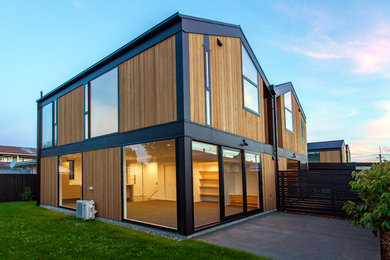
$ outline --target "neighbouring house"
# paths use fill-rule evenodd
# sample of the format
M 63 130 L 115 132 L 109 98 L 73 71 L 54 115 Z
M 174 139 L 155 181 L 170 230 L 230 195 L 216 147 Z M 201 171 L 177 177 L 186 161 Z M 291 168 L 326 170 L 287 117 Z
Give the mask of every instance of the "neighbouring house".
M 37 173 L 36 148 L 22 147 L 8 146 L 4 146 L 0 145 L 0 172 L 7 173 Z
M 312 142 L 307 144 L 308 154 L 308 158 L 309 162 L 333 163 L 347 163 L 351 162 L 351 155 L 349 145 L 345 144 L 344 140 L 335 140 L 331 141 Z
M 185 236 L 203 229 L 257 213 L 269 211 L 277 208 L 276 179 L 277 169 L 293 169 L 307 164 L 305 116 L 291 82 L 274 87 L 269 83 L 242 31 L 240 26 L 192 17 L 176 13 L 140 36 L 44 96 L 38 100 L 38 163 L 40 182 L 40 204 L 71 209 L 75 209 L 77 199 L 94 200 L 98 211 L 97 216 L 114 220 L 131 222 L 175 231 Z

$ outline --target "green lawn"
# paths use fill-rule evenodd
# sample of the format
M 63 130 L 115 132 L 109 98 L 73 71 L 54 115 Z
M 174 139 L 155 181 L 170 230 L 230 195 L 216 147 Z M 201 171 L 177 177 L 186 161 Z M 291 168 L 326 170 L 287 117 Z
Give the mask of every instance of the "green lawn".
M 242 251 L 216 246 L 190 239 L 181 242 L 114 225 L 97 221 L 86 221 L 78 220 L 73 216 L 37 207 L 34 202 L 15 202 L 13 203 L 0 203 L 0 259 L 27 259 L 80 258 L 97 259 L 130 258 L 134 257 L 143 258 L 188 259 L 264 259 Z

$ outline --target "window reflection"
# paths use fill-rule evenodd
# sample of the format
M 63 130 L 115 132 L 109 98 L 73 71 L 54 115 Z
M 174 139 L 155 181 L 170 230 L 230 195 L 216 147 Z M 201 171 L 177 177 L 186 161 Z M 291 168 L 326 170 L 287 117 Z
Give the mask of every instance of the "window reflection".
M 115 68 L 110 71 L 102 75 L 95 79 L 90 82 L 90 93 L 91 101 L 90 122 L 91 126 L 90 133 L 91 137 L 94 137 L 111 133 L 118 132 L 118 70 L 119 69 Z
M 42 148 L 45 148 L 53 146 L 53 103 L 51 102 L 43 107 L 42 110 Z

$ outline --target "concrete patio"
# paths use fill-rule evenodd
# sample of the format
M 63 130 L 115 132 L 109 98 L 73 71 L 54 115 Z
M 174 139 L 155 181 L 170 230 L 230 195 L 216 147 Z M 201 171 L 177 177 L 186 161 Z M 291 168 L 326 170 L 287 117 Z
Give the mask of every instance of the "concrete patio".
M 244 250 L 259 255 L 265 256 L 276 259 L 380 259 L 380 252 L 379 237 L 374 238 L 371 231 L 360 228 L 350 226 L 348 221 L 344 220 L 320 217 L 275 212 L 261 216 L 205 234 L 199 235 L 196 239 L 223 246 Z

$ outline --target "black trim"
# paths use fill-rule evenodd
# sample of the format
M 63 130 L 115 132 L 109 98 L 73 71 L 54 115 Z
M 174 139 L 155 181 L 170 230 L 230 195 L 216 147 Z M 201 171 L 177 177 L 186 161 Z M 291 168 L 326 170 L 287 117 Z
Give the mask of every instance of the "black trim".
M 190 86 L 189 79 L 190 81 L 189 72 L 189 50 L 188 33 L 182 32 L 178 32 L 175 37 L 176 43 L 175 42 L 176 52 L 176 80 L 177 102 L 177 119 L 178 121 L 191 119 L 190 102 Z
M 36 205 L 39 206 L 41 202 L 40 198 L 41 190 L 41 161 L 40 163 L 41 155 L 41 146 L 42 138 L 41 140 L 42 132 L 42 108 L 39 107 L 39 104 L 37 104 L 37 172 L 38 178 L 36 190 L 37 194 L 36 198 L 37 200 Z
M 211 60 L 210 54 L 211 56 L 210 50 L 209 39 L 209 35 L 203 35 L 204 58 L 204 72 L 205 92 L 205 113 L 206 125 L 211 127 L 212 125 L 212 97 L 211 78 L 211 64 L 210 60 Z M 209 103 L 208 105 L 207 102 L 207 95 L 209 93 Z M 210 121 L 208 124 L 207 119 L 209 115 L 210 119 Z M 207 108 L 209 104 L 209 110 Z
M 246 179 L 247 181 L 246 174 L 246 159 L 245 152 L 246 151 L 242 150 L 239 152 L 241 153 L 242 169 L 242 180 L 243 204 L 243 211 L 246 215 L 248 211 L 247 206 L 247 186 Z
M 176 160 L 177 170 L 176 174 L 177 192 L 177 220 L 178 232 L 183 235 L 188 235 L 194 233 L 194 224 L 193 193 L 192 160 L 192 142 L 191 138 L 187 137 L 177 138 L 176 151 Z
M 218 156 L 219 176 L 219 196 L 220 216 L 220 221 L 224 220 L 225 218 L 225 209 L 224 190 L 224 173 L 223 154 L 223 149 L 224 147 L 220 145 L 217 146 L 218 152 Z

